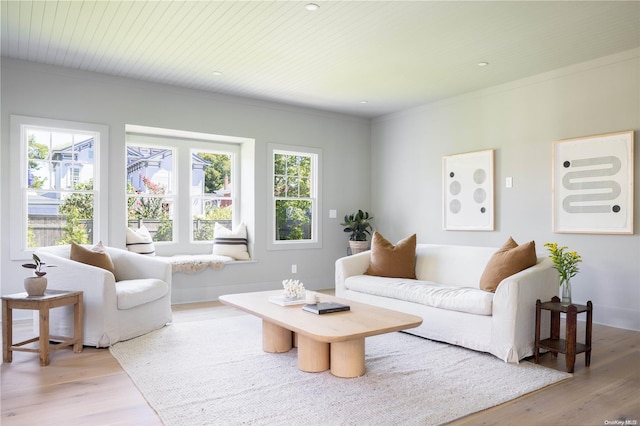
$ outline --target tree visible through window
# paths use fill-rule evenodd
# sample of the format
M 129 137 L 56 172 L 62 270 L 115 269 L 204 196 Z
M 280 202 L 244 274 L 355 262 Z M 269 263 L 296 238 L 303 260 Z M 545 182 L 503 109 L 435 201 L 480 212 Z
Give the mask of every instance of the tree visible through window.
M 62 129 L 33 126 L 22 126 L 22 139 L 26 145 L 26 185 L 24 189 L 27 200 L 27 248 L 74 242 L 80 244 L 90 243 L 93 239 L 94 205 L 95 201 L 94 184 L 96 169 L 94 151 L 96 147 L 96 135 L 92 133 L 75 132 Z
M 273 150 L 273 177 L 274 217 L 274 241 L 317 241 L 315 221 L 316 205 L 316 186 L 314 181 L 316 174 L 317 154 L 302 152 L 297 152 L 278 150 Z
M 167 147 L 152 147 L 132 145 L 127 145 L 127 203 L 129 224 L 138 223 L 138 227 L 143 223 L 149 229 L 154 241 L 173 241 L 173 214 L 174 194 L 172 181 L 174 174 L 174 149 Z
M 227 153 L 196 151 L 192 151 L 191 156 L 191 204 L 192 208 L 191 215 L 193 219 L 192 241 L 212 241 L 214 236 L 214 227 L 215 221 L 232 230 L 234 191 L 234 184 L 232 174 L 232 153 Z

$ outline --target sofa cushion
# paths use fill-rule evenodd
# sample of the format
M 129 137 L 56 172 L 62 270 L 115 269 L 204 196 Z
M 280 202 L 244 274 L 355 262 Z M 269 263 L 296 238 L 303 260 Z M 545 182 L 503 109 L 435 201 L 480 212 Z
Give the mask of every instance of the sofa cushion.
M 426 281 L 357 275 L 345 279 L 345 287 L 350 290 L 372 295 L 402 300 L 438 308 L 457 311 L 480 315 L 492 315 L 493 301 L 494 294 L 477 288 L 467 287 L 450 286 Z
M 243 222 L 232 230 L 230 230 L 217 222 L 216 221 L 214 228 L 214 242 L 212 254 L 231 257 L 237 260 L 249 260 L 250 258 L 248 251 L 248 242 L 246 226 Z
M 101 241 L 92 247 L 86 247 L 72 242 L 70 249 L 70 259 L 76 261 L 104 269 L 112 273 L 117 281 L 117 277 L 115 273 L 115 268 L 111 258 L 105 249 Z
M 155 246 L 151 236 L 147 228 L 143 224 L 136 231 L 128 226 L 126 233 L 126 247 L 129 251 L 142 254 L 155 256 Z
M 116 282 L 117 308 L 123 310 L 133 308 L 159 299 L 165 296 L 169 292 L 169 287 L 167 283 L 159 279 L 133 279 Z
M 383 277 L 403 278 L 416 279 L 415 273 L 416 233 L 400 241 L 395 245 L 392 244 L 376 231 L 373 236 L 370 260 L 370 263 L 365 274 Z
M 500 249 L 496 251 L 489 261 L 480 279 L 480 288 L 486 291 L 495 292 L 498 286 L 502 280 L 512 275 L 530 267 L 536 264 L 537 258 L 534 241 L 519 245 L 510 237 Z

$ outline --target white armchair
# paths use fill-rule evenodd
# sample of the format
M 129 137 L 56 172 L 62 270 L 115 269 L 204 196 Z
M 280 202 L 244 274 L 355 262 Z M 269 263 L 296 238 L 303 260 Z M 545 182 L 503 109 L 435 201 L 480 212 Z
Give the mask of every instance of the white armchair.
M 105 247 L 113 262 L 118 282 L 112 273 L 101 268 L 70 260 L 70 245 L 41 247 L 35 252 L 43 261 L 56 268 L 47 268 L 48 289 L 83 291 L 83 310 L 84 314 L 83 337 L 83 344 L 88 346 L 107 347 L 119 341 L 133 338 L 162 327 L 171 321 L 171 265 L 166 261 L 112 247 Z M 68 307 L 61 307 L 50 311 L 50 331 L 52 335 L 73 335 L 73 310 Z

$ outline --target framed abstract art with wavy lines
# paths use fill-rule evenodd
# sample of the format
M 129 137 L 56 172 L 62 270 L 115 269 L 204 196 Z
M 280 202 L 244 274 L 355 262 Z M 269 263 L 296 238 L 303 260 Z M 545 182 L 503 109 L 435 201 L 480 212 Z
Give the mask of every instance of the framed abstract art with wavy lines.
M 622 132 L 564 140 L 554 142 L 552 156 L 553 232 L 560 233 L 629 234 L 633 234 L 634 136 L 633 130 Z

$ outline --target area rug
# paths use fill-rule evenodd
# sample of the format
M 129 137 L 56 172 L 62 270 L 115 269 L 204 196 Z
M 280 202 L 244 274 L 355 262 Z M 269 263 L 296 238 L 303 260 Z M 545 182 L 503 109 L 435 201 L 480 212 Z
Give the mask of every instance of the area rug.
M 297 369 L 296 349 L 280 354 L 264 353 L 261 348 L 261 320 L 248 315 L 234 317 L 195 322 L 174 323 L 162 329 L 132 340 L 118 343 L 111 348 L 112 353 L 155 411 L 166 425 L 432 425 L 441 424 L 502 403 L 565 379 L 572 375 L 526 362 L 507 364 L 493 356 L 396 332 L 366 339 L 366 375 L 351 379 L 333 377 L 330 372 L 306 373 Z

